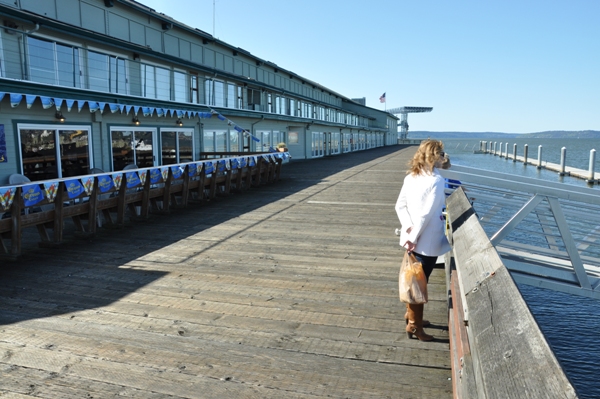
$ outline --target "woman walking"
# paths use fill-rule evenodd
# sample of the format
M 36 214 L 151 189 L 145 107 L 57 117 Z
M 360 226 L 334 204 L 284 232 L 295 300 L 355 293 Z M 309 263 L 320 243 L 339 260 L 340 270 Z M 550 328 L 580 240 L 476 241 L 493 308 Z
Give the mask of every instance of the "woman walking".
M 444 161 L 443 142 L 435 140 L 424 140 L 409 164 L 409 169 L 406 176 L 399 196 L 395 206 L 396 211 L 401 224 L 400 243 L 408 252 L 412 252 L 421 263 L 427 280 L 432 272 L 438 257 L 451 249 L 444 232 L 445 224 L 442 214 L 442 210 L 445 204 L 445 198 L 444 191 L 445 181 L 438 171 Z M 405 316 L 407 323 L 406 329 L 409 339 L 414 335 L 421 341 L 430 341 L 434 338 L 423 331 L 424 322 L 423 317 L 424 304 L 407 304 L 407 312 Z

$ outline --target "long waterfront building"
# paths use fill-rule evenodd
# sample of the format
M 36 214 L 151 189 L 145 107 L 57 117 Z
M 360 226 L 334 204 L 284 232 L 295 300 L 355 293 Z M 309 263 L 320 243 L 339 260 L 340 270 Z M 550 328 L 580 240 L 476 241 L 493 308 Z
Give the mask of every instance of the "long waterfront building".
M 34 181 L 84 175 L 94 170 L 118 171 L 133 163 L 141 168 L 199 160 L 213 153 L 267 151 L 283 142 L 294 159 L 306 159 L 333 155 L 397 143 L 397 116 L 365 106 L 364 102 L 346 97 L 287 69 L 258 57 L 245 50 L 221 41 L 203 31 L 183 24 L 138 2 L 129 0 L 0 0 L 0 185 L 7 184 L 10 174 L 19 173 Z

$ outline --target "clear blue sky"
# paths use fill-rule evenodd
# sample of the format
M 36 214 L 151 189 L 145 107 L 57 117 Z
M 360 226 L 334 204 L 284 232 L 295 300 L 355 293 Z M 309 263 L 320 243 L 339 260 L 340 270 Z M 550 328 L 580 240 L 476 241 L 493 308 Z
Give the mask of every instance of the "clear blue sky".
M 143 4 L 186 24 L 212 34 L 219 39 L 321 84 L 347 97 L 366 97 L 368 106 L 379 109 L 407 106 L 433 106 L 431 113 L 409 115 L 410 130 L 525 133 L 552 130 L 600 130 L 600 0 L 366 0 L 138 0 Z M 388 103 L 382 105 L 378 99 L 385 91 Z

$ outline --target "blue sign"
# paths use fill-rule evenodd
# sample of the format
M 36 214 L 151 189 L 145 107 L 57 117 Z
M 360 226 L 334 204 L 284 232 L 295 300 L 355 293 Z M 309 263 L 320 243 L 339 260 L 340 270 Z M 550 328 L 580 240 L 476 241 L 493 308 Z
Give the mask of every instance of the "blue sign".
M 154 169 L 150 169 L 150 180 L 151 184 L 156 184 L 160 182 L 162 178 L 162 174 L 160 170 L 161 169 L 155 168 Z
M 104 193 L 110 190 L 114 187 L 114 183 L 112 177 L 109 175 L 100 175 L 102 176 L 98 176 L 98 184 L 99 190 L 103 193 Z
M 126 175 L 127 184 L 127 188 L 132 188 L 137 186 L 141 184 L 141 182 L 137 173 L 135 172 L 127 172 Z
M 22 186 L 22 194 L 24 201 L 24 205 L 27 207 L 32 206 L 42 201 L 44 198 L 43 192 L 40 188 L 39 184 L 32 184 L 34 185 Z
M 178 179 L 181 178 L 183 172 L 182 168 L 178 165 L 176 166 L 172 166 L 171 169 L 172 175 L 174 179 Z
M 78 179 L 74 179 L 70 180 L 64 181 L 67 193 L 67 194 L 70 199 L 76 198 L 81 195 L 84 191 L 84 187 Z

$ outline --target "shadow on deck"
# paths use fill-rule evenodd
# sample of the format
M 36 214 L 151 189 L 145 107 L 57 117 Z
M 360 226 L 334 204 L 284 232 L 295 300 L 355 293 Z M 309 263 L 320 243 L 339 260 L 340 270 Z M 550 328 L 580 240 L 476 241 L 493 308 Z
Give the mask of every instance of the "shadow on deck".
M 398 223 L 393 207 L 414 147 L 393 146 L 322 159 L 284 164 L 280 182 L 179 209 L 168 215 L 153 215 L 145 222 L 127 223 L 122 230 L 101 229 L 92 241 L 68 239 L 59 248 L 41 249 L 31 243 L 23 246 L 23 258 L 0 267 L 0 396 L 5 393 L 64 398 L 127 396 L 145 398 L 309 398 L 328 397 L 351 398 L 448 397 L 452 395 L 444 270 L 435 270 L 430 283 L 430 301 L 426 306 L 426 317 L 431 320 L 435 342 L 427 343 L 405 338 L 403 317 L 404 309 L 397 296 L 397 275 L 402 251 L 393 232 Z

